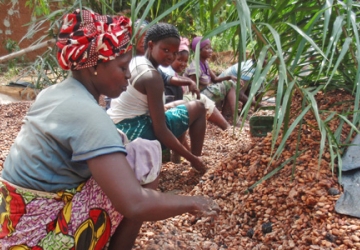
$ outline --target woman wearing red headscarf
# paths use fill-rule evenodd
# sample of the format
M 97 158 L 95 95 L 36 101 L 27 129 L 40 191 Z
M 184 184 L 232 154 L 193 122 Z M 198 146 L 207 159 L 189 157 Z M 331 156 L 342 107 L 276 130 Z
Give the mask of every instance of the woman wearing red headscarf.
M 131 24 L 129 18 L 103 16 L 87 10 L 78 10 L 64 17 L 57 44 L 58 48 L 58 60 L 61 67 L 72 71 L 72 75 L 67 79 L 42 91 L 34 102 L 25 118 L 22 128 L 5 161 L 0 182 L 1 191 L 0 216 L 0 237 L 3 249 L 105 249 L 131 249 L 143 220 L 160 220 L 187 212 L 204 215 L 216 215 L 219 207 L 209 199 L 202 197 L 188 197 L 162 194 L 156 191 L 161 162 L 160 142 L 140 139 L 126 144 L 126 138 L 119 133 L 105 111 L 98 103 L 100 94 L 115 98 L 126 88 L 130 74 L 128 67 L 131 57 Z

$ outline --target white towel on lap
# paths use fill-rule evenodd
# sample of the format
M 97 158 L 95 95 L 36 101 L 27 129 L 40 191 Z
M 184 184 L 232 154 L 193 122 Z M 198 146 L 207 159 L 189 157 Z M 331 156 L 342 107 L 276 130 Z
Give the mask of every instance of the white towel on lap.
M 127 151 L 127 155 L 126 157 L 129 163 L 141 185 L 147 184 L 152 182 L 159 176 L 162 164 L 162 152 L 160 142 L 156 140 L 149 140 L 141 138 L 138 138 L 130 142 L 122 131 L 118 130 L 122 137 L 125 146 Z

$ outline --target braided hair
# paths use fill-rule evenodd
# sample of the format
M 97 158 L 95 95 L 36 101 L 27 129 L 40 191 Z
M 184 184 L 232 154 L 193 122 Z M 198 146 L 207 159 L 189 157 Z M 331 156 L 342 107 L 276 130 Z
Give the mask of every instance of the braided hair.
M 149 28 L 147 31 L 145 38 L 145 51 L 147 48 L 149 40 L 150 41 L 157 42 L 164 39 L 172 37 L 177 38 L 180 40 L 180 36 L 178 31 L 176 27 L 170 24 L 166 23 L 157 23 Z

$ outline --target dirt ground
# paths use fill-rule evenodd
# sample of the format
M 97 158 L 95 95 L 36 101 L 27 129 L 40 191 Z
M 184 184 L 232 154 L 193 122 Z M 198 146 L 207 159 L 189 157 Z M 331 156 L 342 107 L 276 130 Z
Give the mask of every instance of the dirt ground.
M 360 249 L 360 219 L 338 214 L 334 210 L 334 206 L 342 191 L 337 181 L 337 173 L 330 168 L 329 152 L 325 152 L 319 167 L 318 156 L 320 135 L 313 125 L 316 121 L 310 114 L 306 117 L 299 151 L 304 150 L 294 165 L 290 161 L 278 173 L 253 188 L 249 188 L 272 170 L 280 166 L 294 154 L 297 134 L 292 135 L 279 159 L 270 163 L 271 141 L 272 137 L 270 133 L 265 137 L 251 137 L 249 126 L 223 131 L 211 124 L 208 124 L 203 151 L 203 158 L 209 170 L 202 176 L 193 171 L 188 162 L 184 160 L 178 164 L 170 162 L 164 163 L 160 176 L 159 191 L 182 195 L 202 195 L 209 196 L 217 202 L 222 210 L 216 221 L 185 214 L 161 221 L 144 223 L 133 249 L 270 249 Z M 0 169 L 21 126 L 21 122 L 32 102 L 24 101 L 0 105 Z M 340 98 L 344 100 L 353 98 L 341 92 L 316 96 L 319 105 L 326 108 L 348 108 L 346 107 L 331 106 Z M 301 99 L 296 95 L 292 114 L 295 118 L 300 109 Z M 335 129 L 339 123 L 335 122 L 329 126 Z M 346 137 L 348 131 L 343 131 L 342 138 Z

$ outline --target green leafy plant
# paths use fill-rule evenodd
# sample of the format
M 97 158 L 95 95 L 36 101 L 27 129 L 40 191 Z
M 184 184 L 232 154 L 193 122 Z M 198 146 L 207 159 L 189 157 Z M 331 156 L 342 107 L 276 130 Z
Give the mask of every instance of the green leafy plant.
M 7 66 L 8 68 L 6 72 L 7 77 L 10 77 L 15 75 L 19 73 L 18 63 L 25 61 L 23 56 L 20 57 L 17 57 L 12 59 L 7 62 Z M 7 39 L 3 42 L 5 48 L 9 54 L 20 50 L 20 48 L 17 42 L 11 39 Z
M 335 159 L 339 159 L 345 146 L 349 144 L 353 133 L 359 133 L 357 128 L 359 124 L 359 97 L 360 90 L 358 85 L 359 77 L 359 59 L 356 55 L 360 47 L 357 24 L 357 15 L 360 6 L 351 1 L 342 2 L 328 1 L 322 1 L 320 5 L 314 2 L 280 1 L 267 1 L 266 5 L 260 2 L 249 2 L 248 8 L 244 5 L 236 2 L 237 13 L 233 13 L 232 20 L 245 17 L 248 9 L 251 14 L 250 20 L 244 20 L 238 35 L 243 38 L 241 42 L 257 41 L 253 49 L 258 60 L 258 64 L 249 96 L 254 96 L 266 78 L 271 78 L 276 74 L 279 78 L 276 88 L 276 105 L 273 138 L 273 159 L 277 159 L 281 154 L 291 133 L 297 129 L 301 130 L 301 123 L 306 115 L 310 113 L 315 117 L 319 131 L 321 135 L 319 161 L 319 165 L 324 152 L 328 150 L 332 157 L 331 168 L 335 168 Z M 321 110 L 314 98 L 316 94 L 340 88 L 354 95 L 353 110 L 342 113 L 334 113 L 330 116 L 322 116 L 326 110 Z M 304 99 L 304 109 L 299 114 L 290 114 L 293 93 L 299 93 Z M 337 131 L 331 131 L 327 125 L 328 121 L 337 118 L 343 120 Z M 351 126 L 350 136 L 344 141 L 339 140 L 339 134 L 346 124 Z M 282 129 L 284 134 L 279 147 L 274 147 Z M 243 121 L 250 107 L 250 103 L 247 103 L 243 112 Z M 265 67 L 261 66 L 267 53 L 270 59 Z M 239 51 L 243 51 L 246 47 L 246 43 L 239 46 Z M 262 15 L 252 7 L 260 7 Z M 338 161 L 339 170 L 341 174 L 341 161 Z M 238 28 L 232 26 L 233 31 Z

